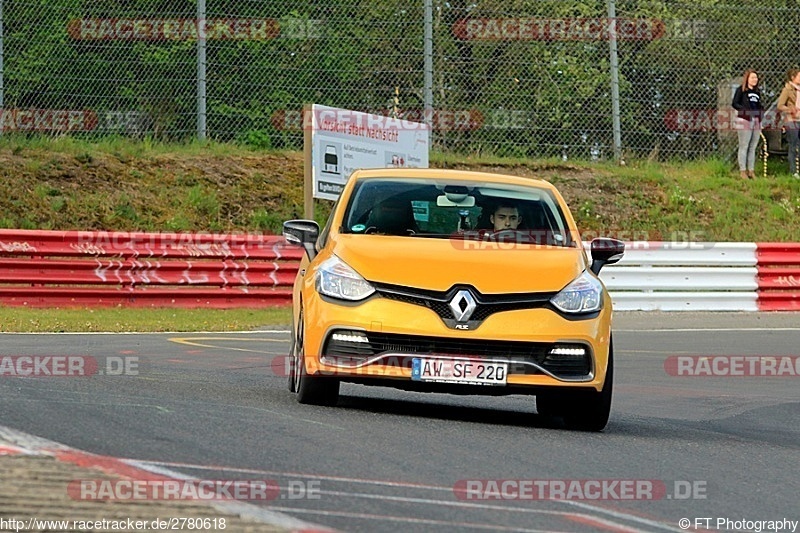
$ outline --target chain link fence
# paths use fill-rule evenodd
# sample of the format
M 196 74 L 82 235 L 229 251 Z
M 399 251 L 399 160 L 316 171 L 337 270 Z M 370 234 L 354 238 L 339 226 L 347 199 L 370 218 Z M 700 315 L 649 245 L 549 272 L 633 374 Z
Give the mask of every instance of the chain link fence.
M 268 148 L 301 149 L 303 140 L 302 105 L 313 103 L 431 122 L 433 150 L 517 156 L 607 159 L 620 147 L 625 155 L 656 158 L 730 155 L 732 131 L 730 97 L 745 68 L 758 69 L 768 105 L 777 98 L 787 69 L 798 64 L 797 30 L 800 26 L 800 5 L 782 0 L 604 0 L 567 2 L 550 0 L 193 0 L 0 0 L 2 27 L 0 103 L 3 131 L 184 140 L 199 136 Z M 620 146 L 615 145 L 611 36 L 616 35 Z M 615 9 L 616 33 L 610 32 L 609 7 Z

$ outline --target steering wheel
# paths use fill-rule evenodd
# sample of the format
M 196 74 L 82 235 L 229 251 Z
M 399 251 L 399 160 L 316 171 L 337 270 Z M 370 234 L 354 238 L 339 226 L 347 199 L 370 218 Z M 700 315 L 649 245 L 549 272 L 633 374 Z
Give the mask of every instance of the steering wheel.
M 377 234 L 379 233 L 376 226 L 369 226 L 364 232 L 364 234 Z M 416 235 L 416 232 L 412 229 L 406 229 L 407 235 L 411 236 Z
M 517 230 L 511 229 L 504 229 L 491 233 L 489 236 L 489 240 L 496 242 L 502 242 L 513 243 L 517 241 Z

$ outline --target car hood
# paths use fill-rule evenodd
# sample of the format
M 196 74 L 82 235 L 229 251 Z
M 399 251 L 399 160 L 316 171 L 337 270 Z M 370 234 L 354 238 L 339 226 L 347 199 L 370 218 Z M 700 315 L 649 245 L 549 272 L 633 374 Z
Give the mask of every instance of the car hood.
M 581 274 L 587 267 L 582 249 L 521 244 L 469 243 L 458 240 L 378 235 L 340 235 L 333 238 L 333 252 L 368 281 L 441 291 L 447 290 L 457 284 L 468 284 L 485 294 L 544 292 L 557 292 Z

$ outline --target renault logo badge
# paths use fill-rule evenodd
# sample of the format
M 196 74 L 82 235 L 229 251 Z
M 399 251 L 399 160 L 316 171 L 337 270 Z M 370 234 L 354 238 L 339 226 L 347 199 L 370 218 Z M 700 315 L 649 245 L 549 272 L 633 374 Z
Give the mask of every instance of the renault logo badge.
M 471 293 L 467 290 L 460 290 L 453 298 L 448 305 L 452 312 L 454 317 L 457 322 L 467 322 L 475 310 L 477 305 L 475 300 Z

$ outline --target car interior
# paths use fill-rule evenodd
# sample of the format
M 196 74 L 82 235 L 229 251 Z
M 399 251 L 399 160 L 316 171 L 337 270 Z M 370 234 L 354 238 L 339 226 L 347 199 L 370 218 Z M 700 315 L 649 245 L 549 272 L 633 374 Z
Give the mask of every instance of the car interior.
M 419 232 L 419 228 L 414 218 L 413 207 L 409 200 L 396 197 L 391 197 L 381 202 L 372 209 L 367 217 L 365 233 L 377 233 L 391 235 L 407 235 Z
M 500 189 L 486 189 L 483 195 L 479 187 L 475 187 L 469 194 L 451 195 L 451 197 L 466 197 L 468 205 L 442 199 L 442 187 L 434 184 L 410 187 L 406 184 L 382 182 L 360 187 L 356 194 L 347 215 L 343 232 L 356 233 L 411 236 L 448 236 L 466 231 L 494 232 L 490 218 L 497 206 L 510 204 L 517 207 L 522 219 L 516 230 L 518 237 L 529 237 L 523 242 L 569 246 L 569 236 L 560 223 L 557 204 L 552 201 L 548 202 L 543 195 L 535 198 L 522 198 L 520 194 L 509 190 L 509 197 L 504 197 Z

